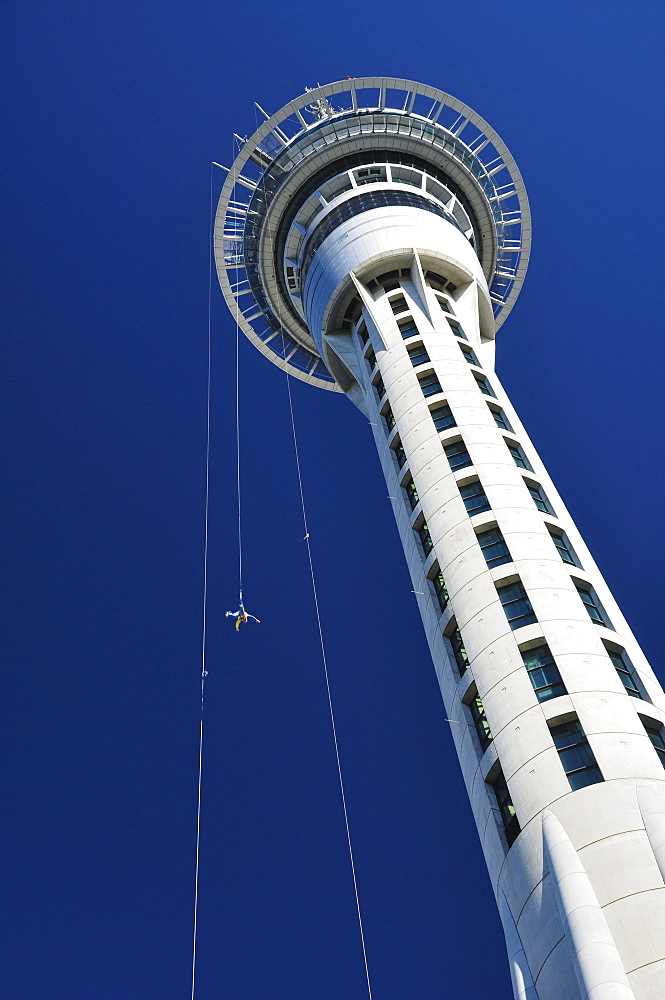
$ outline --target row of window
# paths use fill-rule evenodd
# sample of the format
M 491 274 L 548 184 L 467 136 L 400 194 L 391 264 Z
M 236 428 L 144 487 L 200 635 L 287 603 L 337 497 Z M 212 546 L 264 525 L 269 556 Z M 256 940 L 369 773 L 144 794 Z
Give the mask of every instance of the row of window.
M 436 373 L 432 371 L 418 376 L 418 380 L 422 393 L 426 397 L 442 392 L 443 390 Z M 472 371 L 479 389 L 488 397 L 497 398 L 486 376 L 480 372 Z M 380 402 L 385 394 L 385 385 L 380 374 L 373 379 L 372 383 Z M 509 431 L 513 431 L 502 411 L 498 411 L 503 422 L 499 423 L 497 412 L 493 409 L 493 413 L 498 426 Z M 365 356 L 372 371 L 376 364 L 376 357 L 371 346 Z M 415 363 L 419 364 L 430 360 L 423 348 L 424 355 Z M 477 364 L 477 361 L 467 359 L 470 364 Z M 463 348 L 464 344 L 459 346 Z
M 521 651 L 522 659 L 538 701 L 542 702 L 567 694 L 566 689 L 551 651 L 545 641 Z M 628 695 L 646 701 L 650 700 L 638 675 L 625 649 L 602 640 L 605 649 Z M 447 630 L 446 637 L 460 676 L 463 676 L 469 664 L 468 658 L 459 629 L 453 619 Z M 508 598 L 510 611 L 516 615 L 529 614 L 530 604 L 526 595 L 517 598 L 517 603 L 513 592 Z M 445 603 L 439 602 L 443 612 L 448 602 L 448 594 L 443 576 L 437 566 L 435 575 L 430 577 L 430 582 L 437 597 L 442 590 L 445 594 Z M 508 588 L 499 588 L 500 597 L 502 591 Z M 520 600 L 527 602 L 519 605 Z
M 579 722 L 573 720 L 551 727 L 552 738 L 573 791 L 604 779 Z M 546 643 L 542 642 L 522 652 L 523 662 L 538 701 L 542 702 L 566 694 L 566 689 L 553 656 Z M 496 589 L 511 630 L 538 622 L 521 580 L 515 580 Z M 492 782 L 508 845 L 513 843 L 521 829 L 503 774 L 499 770 Z M 489 568 L 512 562 L 511 554 L 499 528 L 493 526 L 477 532 L 478 542 Z M 605 648 L 629 696 L 646 700 L 646 694 L 626 652 L 605 642 Z M 481 751 L 485 751 L 493 738 L 481 699 L 474 689 L 468 707 Z M 581 581 L 573 580 L 592 622 L 612 628 L 604 609 L 591 586 Z M 459 486 L 467 512 L 471 515 L 491 509 L 479 479 Z M 460 676 L 468 669 L 469 661 L 460 630 L 453 619 L 446 636 Z M 443 448 L 453 471 L 471 466 L 472 462 L 463 440 L 445 443 Z M 442 612 L 449 606 L 449 595 L 443 575 L 436 562 L 428 577 L 433 594 Z M 565 533 L 547 525 L 555 546 L 563 561 L 574 566 L 581 565 Z M 457 426 L 449 404 L 443 403 L 429 410 L 436 428 L 441 431 Z M 524 480 L 537 508 L 550 516 L 554 513 L 541 485 Z M 641 720 L 665 768 L 665 742 L 661 728 Z M 504 439 L 516 465 L 527 471 L 533 471 L 519 442 Z M 425 558 L 432 552 L 433 544 L 429 528 L 424 520 L 415 527 Z M 442 390 L 435 373 L 419 377 L 423 393 L 426 397 Z M 413 478 L 409 475 L 402 485 L 412 511 L 418 506 L 419 499 Z M 429 362 L 429 357 L 423 344 L 416 344 L 407 350 L 414 366 Z M 497 424 L 502 430 L 513 431 L 502 410 L 488 403 Z M 396 421 L 388 404 L 381 412 L 388 432 L 393 431 Z M 400 469 L 406 464 L 406 454 L 398 439 L 392 447 Z M 469 364 L 479 364 L 471 348 L 459 345 Z M 494 395 L 485 377 L 474 374 L 486 395 Z M 380 378 L 374 383 L 381 398 L 385 390 Z M 371 348 L 366 354 L 371 367 L 374 360 Z
M 605 780 L 580 723 L 576 718 L 562 723 L 550 725 L 550 734 L 572 791 Z M 521 830 L 503 772 L 499 770 L 490 782 L 494 792 L 508 846 L 512 845 Z M 467 706 L 483 753 L 493 739 L 485 714 L 481 699 L 474 692 Z M 665 764 L 665 740 L 662 728 L 658 723 L 640 716 L 640 720 L 664 768 Z

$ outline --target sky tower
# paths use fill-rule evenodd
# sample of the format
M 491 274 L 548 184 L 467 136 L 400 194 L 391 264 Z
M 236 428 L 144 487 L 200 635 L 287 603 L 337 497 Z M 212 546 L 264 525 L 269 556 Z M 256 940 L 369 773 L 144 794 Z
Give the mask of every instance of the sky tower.
M 530 217 L 523 181 L 508 150 L 493 130 L 472 109 L 433 87 L 390 78 L 362 78 L 318 87 L 286 105 L 244 143 L 223 187 L 215 224 L 215 251 L 220 284 L 231 312 L 260 351 L 299 379 L 347 395 L 371 423 L 444 701 L 481 841 L 505 933 L 515 997 L 524 1000 L 660 1000 L 665 996 L 665 696 L 494 373 L 494 335 L 517 300 L 530 249 Z

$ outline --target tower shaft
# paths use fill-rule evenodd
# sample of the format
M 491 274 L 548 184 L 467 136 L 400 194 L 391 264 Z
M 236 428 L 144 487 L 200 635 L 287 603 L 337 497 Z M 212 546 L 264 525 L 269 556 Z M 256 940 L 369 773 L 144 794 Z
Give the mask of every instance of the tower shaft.
M 221 196 L 215 236 L 219 279 L 231 310 L 260 351 L 304 381 L 345 393 L 370 421 L 502 921 L 516 1000 L 656 1000 L 665 996 L 665 696 L 494 372 L 494 337 L 522 286 L 530 240 L 528 204 L 519 172 L 500 138 L 470 109 L 444 93 L 407 81 L 374 78 L 329 85 L 292 102 L 260 128 L 240 154 Z

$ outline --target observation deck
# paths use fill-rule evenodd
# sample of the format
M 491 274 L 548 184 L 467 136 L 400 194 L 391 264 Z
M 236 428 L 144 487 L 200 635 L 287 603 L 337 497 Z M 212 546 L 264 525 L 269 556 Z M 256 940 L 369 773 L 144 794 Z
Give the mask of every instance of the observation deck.
M 475 253 L 487 283 L 496 329 L 513 307 L 526 273 L 531 241 L 529 206 L 522 178 L 506 146 L 485 121 L 462 102 L 433 87 L 401 79 L 372 77 L 342 81 L 310 90 L 270 117 L 242 145 L 223 186 L 215 218 L 214 247 L 219 281 L 229 308 L 244 332 L 263 354 L 295 377 L 334 391 L 343 391 L 323 361 L 308 325 L 304 298 L 308 276 L 320 247 L 342 221 L 376 208 L 416 208 L 447 221 L 464 235 Z

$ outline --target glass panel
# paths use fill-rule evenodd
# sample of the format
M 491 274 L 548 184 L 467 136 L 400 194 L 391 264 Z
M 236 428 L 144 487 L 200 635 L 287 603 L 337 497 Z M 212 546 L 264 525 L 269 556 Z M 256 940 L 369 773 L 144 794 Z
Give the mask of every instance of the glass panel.
M 429 555 L 433 548 L 433 544 L 427 523 L 423 523 L 420 528 L 416 529 L 421 542 L 425 556 Z
M 439 571 L 430 579 L 442 612 L 445 610 L 449 602 L 449 597 L 444 578 L 441 572 Z
M 605 626 L 611 627 L 599 601 L 592 588 L 583 586 L 576 584 L 577 589 L 591 619 L 594 623 Z
M 466 509 L 470 516 L 483 511 L 491 509 L 489 502 L 479 481 L 477 480 L 460 487 L 460 492 L 464 502 Z
M 419 378 L 420 385 L 423 393 L 426 397 L 441 391 L 441 386 L 436 375 L 433 372 L 432 374 L 426 375 Z
M 459 629 L 454 629 L 449 638 L 454 656 L 460 676 L 462 676 L 468 667 L 468 658 Z
M 414 482 L 410 478 L 404 486 L 411 509 L 414 510 L 419 502 L 419 497 Z
M 511 556 L 506 543 L 499 529 L 497 528 L 492 528 L 478 534 L 477 538 L 488 566 L 491 568 L 512 561 Z
M 443 404 L 434 408 L 430 412 L 436 429 L 440 431 L 456 426 L 456 422 L 448 405 L 447 404 Z
M 496 588 L 510 626 L 513 630 L 528 624 L 535 623 L 537 620 L 529 599 L 521 583 L 517 582 Z
M 401 294 L 390 299 L 390 304 L 394 314 L 398 314 L 407 311 L 408 307 L 406 300 Z
M 585 769 L 568 775 L 568 779 L 572 790 L 576 790 L 589 785 L 603 781 L 603 777 L 597 765 L 593 765 Z
M 430 360 L 424 345 L 418 345 L 408 350 L 408 354 L 411 361 L 412 365 L 416 366 Z
M 630 696 L 642 699 L 643 696 L 638 686 L 634 677 L 631 664 L 626 654 L 612 651 L 608 649 L 608 653 L 627 692 Z
M 514 461 L 517 466 L 530 471 L 531 467 L 520 445 L 512 442 L 506 442 L 509 451 Z
M 665 741 L 663 737 L 661 729 L 643 722 L 646 732 L 658 754 L 662 764 L 665 768 Z
M 580 565 L 569 542 L 566 535 L 557 533 L 548 527 L 554 543 L 563 561 L 571 565 Z
M 480 367 L 479 366 L 479 362 L 473 350 L 469 346 L 460 345 L 460 348 L 468 364 Z
M 505 834 L 510 847 L 520 832 L 520 828 L 504 776 L 500 771 L 493 784 L 493 788 L 496 796 L 497 802 L 502 818 Z
M 537 508 L 543 512 L 553 515 L 554 513 L 550 505 L 544 492 L 541 487 L 537 485 L 527 484 L 527 487 L 532 497 Z
M 566 689 L 562 681 L 557 667 L 548 646 L 544 644 L 522 653 L 522 658 L 538 700 L 542 702 L 566 693 Z
M 490 411 L 498 427 L 504 430 L 511 432 L 513 430 L 508 421 L 503 410 L 490 407 Z
M 603 780 L 602 774 L 597 765 L 595 758 L 580 724 L 576 721 L 572 721 L 551 728 L 551 734 L 570 784 L 572 791 Z
M 409 318 L 398 323 L 398 327 L 401 335 L 404 339 L 418 334 L 418 329 L 413 319 Z
M 476 696 L 469 704 L 469 706 L 482 751 L 486 750 L 493 738 L 486 717 L 485 711 L 480 697 Z
M 449 320 L 449 324 L 454 335 L 464 340 L 468 340 L 460 324 L 455 321 Z M 469 348 L 470 355 L 476 360 L 471 361 L 467 356 L 468 363 L 478 364 L 478 362 L 473 351 Z
M 486 395 L 494 397 L 495 395 L 486 377 L 474 373 L 476 380 L 481 391 Z
M 462 441 L 458 441 L 444 447 L 444 451 L 449 461 L 452 470 L 454 471 L 472 465 L 472 461 Z

